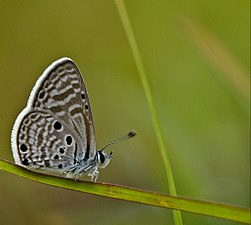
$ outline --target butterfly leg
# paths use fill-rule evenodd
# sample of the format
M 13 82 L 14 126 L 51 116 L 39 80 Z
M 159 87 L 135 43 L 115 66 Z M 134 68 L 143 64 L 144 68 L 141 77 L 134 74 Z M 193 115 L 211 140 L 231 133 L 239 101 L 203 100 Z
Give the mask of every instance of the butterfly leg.
M 74 180 L 77 181 L 78 179 L 81 175 L 82 174 L 77 174 L 79 175 L 76 175 Z
M 91 177 L 91 181 L 94 182 L 96 182 L 97 178 L 98 178 L 99 172 L 96 166 L 92 171 L 88 173 L 89 174 L 87 175 Z

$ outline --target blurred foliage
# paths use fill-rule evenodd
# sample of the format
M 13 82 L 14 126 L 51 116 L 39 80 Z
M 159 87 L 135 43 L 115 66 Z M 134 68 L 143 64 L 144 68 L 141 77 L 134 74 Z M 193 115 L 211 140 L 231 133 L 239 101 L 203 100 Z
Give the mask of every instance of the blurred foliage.
M 217 44 L 233 67 L 240 73 L 243 80 L 249 80 L 250 56 L 250 1 L 196 1 L 167 1 L 163 0 L 125 1 L 153 93 L 166 143 L 170 149 L 171 159 L 178 195 L 218 201 L 250 207 L 250 115 L 247 95 L 243 94 L 225 74 L 229 66 L 224 61 L 216 63 L 217 56 L 205 54 L 201 45 L 206 39 L 196 39 L 193 32 L 186 21 L 191 21 L 196 31 L 203 31 L 203 36 Z M 0 85 L 1 108 L 0 115 L 0 157 L 12 160 L 10 145 L 10 132 L 16 116 L 25 105 L 30 91 L 38 77 L 52 61 L 63 56 L 69 56 L 77 63 L 84 76 L 87 86 L 94 116 L 98 147 L 102 147 L 107 141 L 124 134 L 132 128 L 138 131 L 138 136 L 129 141 L 113 147 L 114 155 L 111 165 L 102 172 L 98 180 L 143 188 L 165 193 L 167 185 L 162 160 L 159 152 L 147 103 L 123 28 L 113 1 L 13 1 L 0 1 L 0 64 L 1 68 Z M 39 184 L 2 172 L 0 172 L 0 224 L 134 224 L 172 224 L 172 212 L 162 209 L 153 209 L 152 207 L 75 193 Z M 191 214 L 183 213 L 184 224 L 236 224 L 231 222 Z

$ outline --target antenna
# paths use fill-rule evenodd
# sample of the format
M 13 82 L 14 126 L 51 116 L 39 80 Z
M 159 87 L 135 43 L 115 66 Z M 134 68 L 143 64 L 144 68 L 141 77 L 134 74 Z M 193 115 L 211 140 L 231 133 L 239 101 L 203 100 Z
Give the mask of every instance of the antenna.
M 111 146 L 112 145 L 117 143 L 120 142 L 124 141 L 130 138 L 135 136 L 136 135 L 136 131 L 133 130 L 131 131 L 126 135 L 117 139 L 107 143 L 101 150 L 98 150 L 101 152 L 105 149 Z

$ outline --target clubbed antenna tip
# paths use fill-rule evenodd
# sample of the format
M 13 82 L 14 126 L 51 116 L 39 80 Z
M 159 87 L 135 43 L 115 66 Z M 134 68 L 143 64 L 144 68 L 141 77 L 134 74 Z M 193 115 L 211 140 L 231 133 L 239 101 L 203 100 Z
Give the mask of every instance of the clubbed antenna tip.
M 136 131 L 135 130 L 131 130 L 128 134 L 128 137 L 134 137 L 136 135 Z

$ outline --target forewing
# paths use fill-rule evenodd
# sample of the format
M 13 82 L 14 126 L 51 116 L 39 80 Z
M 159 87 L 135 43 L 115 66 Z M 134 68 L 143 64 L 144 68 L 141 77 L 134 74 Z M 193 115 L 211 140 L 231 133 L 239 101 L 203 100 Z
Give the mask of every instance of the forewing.
M 68 58 L 62 58 L 51 64 L 44 72 L 38 80 L 31 93 L 27 106 L 35 110 L 43 110 L 49 112 L 57 118 L 63 121 L 78 133 L 82 140 L 83 148 L 85 152 L 85 158 L 91 158 L 95 157 L 96 147 L 95 131 L 94 129 L 93 120 L 90 103 L 84 81 L 79 70 L 73 61 Z

